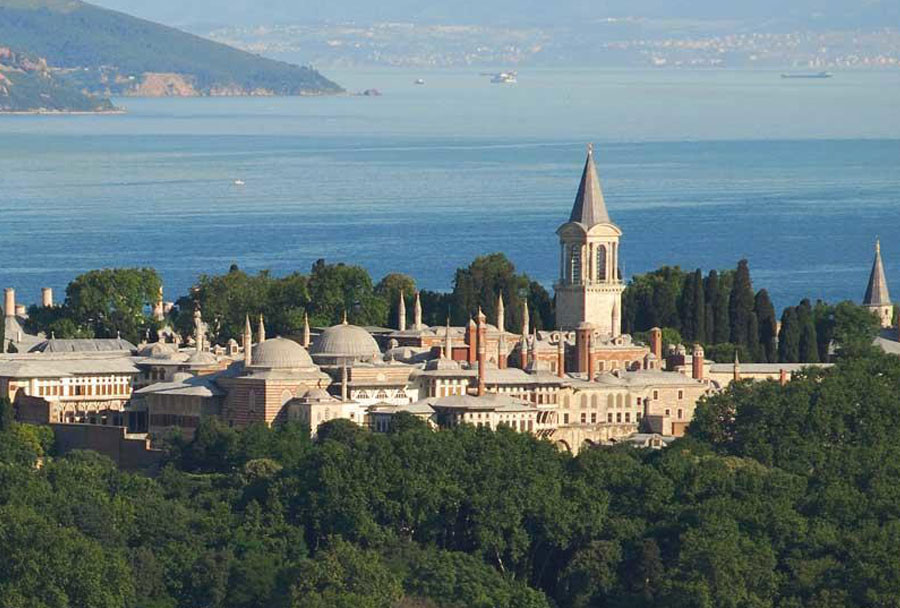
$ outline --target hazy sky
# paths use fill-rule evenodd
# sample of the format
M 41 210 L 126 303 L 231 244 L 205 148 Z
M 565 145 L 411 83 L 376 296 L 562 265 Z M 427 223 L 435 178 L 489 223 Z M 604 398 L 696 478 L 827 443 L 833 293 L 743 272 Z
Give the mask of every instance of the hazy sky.
M 750 21 L 757 24 L 783 24 L 831 27 L 882 26 L 896 27 L 900 22 L 900 0 L 559 0 L 380 0 L 376 2 L 368 0 L 221 0 L 95 0 L 95 4 L 173 25 L 277 23 L 320 21 L 423 21 L 461 23 L 526 23 L 542 25 L 569 24 L 612 16 L 635 16 L 666 18 L 715 19 Z

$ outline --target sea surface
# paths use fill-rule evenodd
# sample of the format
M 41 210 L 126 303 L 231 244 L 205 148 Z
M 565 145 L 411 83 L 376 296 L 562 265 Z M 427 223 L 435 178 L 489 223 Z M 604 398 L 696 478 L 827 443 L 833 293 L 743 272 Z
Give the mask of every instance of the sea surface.
M 900 71 L 845 72 L 827 80 L 785 80 L 772 71 L 520 70 L 518 85 L 493 85 L 475 68 L 468 70 L 383 70 L 326 72 L 352 92 L 376 87 L 383 95 L 306 98 L 120 99 L 128 114 L 99 116 L 0 116 L 0 286 L 16 286 L 20 302 L 37 302 L 42 285 L 54 287 L 59 299 L 66 284 L 80 272 L 98 267 L 150 265 L 163 274 L 168 299 L 185 293 L 200 273 L 224 273 L 232 262 L 249 271 L 305 272 L 317 258 L 364 265 L 376 280 L 390 271 L 410 273 L 424 289 L 450 289 L 454 269 L 483 254 L 502 250 L 522 270 L 550 287 L 558 267 L 556 228 L 568 218 L 589 141 L 594 143 L 609 212 L 623 230 L 622 259 L 627 277 L 666 264 L 690 268 L 731 268 L 741 258 L 748 258 L 756 288 L 767 287 L 780 307 L 802 299 L 859 300 L 864 292 L 876 237 L 880 236 L 889 283 L 900 297 Z

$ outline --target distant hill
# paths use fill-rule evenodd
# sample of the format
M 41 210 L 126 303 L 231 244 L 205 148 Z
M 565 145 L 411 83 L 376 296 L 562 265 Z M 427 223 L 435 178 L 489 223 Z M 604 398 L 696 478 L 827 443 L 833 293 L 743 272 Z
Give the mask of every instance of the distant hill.
M 82 92 L 64 77 L 58 75 L 48 67 L 45 60 L 32 58 L 0 46 L 0 112 L 100 112 L 111 111 L 115 109 L 111 102 L 105 98 L 99 98 Z
M 0 45 L 28 54 L 45 58 L 51 67 L 70 70 L 67 77 L 74 85 L 89 92 L 104 95 L 145 95 L 149 96 L 182 95 L 307 95 L 342 92 L 342 88 L 313 69 L 268 59 L 148 21 L 74 0 L 0 0 Z

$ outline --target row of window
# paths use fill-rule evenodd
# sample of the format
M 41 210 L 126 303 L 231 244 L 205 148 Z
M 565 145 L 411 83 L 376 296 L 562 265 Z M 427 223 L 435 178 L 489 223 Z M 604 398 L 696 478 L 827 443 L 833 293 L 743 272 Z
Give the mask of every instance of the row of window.
M 611 412 L 607 412 L 607 423 L 632 423 L 631 412 L 619 412 L 615 413 Z M 580 420 L 581 424 L 598 424 L 598 412 L 591 412 L 590 415 L 586 412 L 580 413 Z M 568 413 L 563 413 L 563 424 L 569 424 L 570 416 Z M 641 418 L 641 412 L 636 412 L 634 416 L 634 422 L 640 422 Z

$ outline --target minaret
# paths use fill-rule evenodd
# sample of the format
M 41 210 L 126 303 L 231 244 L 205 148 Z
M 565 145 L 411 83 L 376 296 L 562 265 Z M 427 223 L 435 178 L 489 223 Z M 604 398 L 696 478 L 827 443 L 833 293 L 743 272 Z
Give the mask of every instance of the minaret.
M 417 291 L 415 295 L 414 322 L 414 329 L 419 330 L 423 329 L 423 316 L 421 303 L 420 292 Z
M 260 313 L 258 321 L 258 343 L 263 343 L 266 339 L 266 334 L 263 315 Z
M 559 278 L 555 286 L 557 329 L 574 330 L 583 323 L 590 323 L 601 337 L 614 338 L 621 334 L 621 298 L 624 286 L 619 277 L 619 242 L 622 232 L 609 217 L 593 158 L 593 146 L 589 146 L 581 180 L 569 220 L 556 231 L 560 241 Z
M 306 311 L 304 314 L 303 341 L 304 348 L 309 348 L 311 344 L 311 330 L 309 322 L 308 314 Z
M 444 353 L 443 354 L 445 359 L 453 360 L 452 349 L 452 342 L 450 326 L 450 320 L 448 316 L 446 323 L 445 335 Z
M 733 371 L 733 381 L 737 382 L 741 380 L 740 364 L 738 348 L 735 348 L 734 356 Z
M 564 378 L 566 374 L 565 367 L 565 335 L 563 332 L 559 332 L 559 338 L 557 346 L 557 374 L 559 378 Z
M 875 250 L 875 256 L 866 292 L 863 301 L 863 306 L 877 316 L 883 328 L 888 328 L 892 327 L 893 307 L 890 297 L 881 255 L 880 241 L 876 239 Z
M 527 336 L 529 332 L 530 328 L 530 317 L 529 308 L 527 300 L 523 300 L 523 315 L 522 330 L 522 334 Z
M 153 315 L 156 321 L 163 321 L 165 314 L 164 305 L 163 286 L 160 284 L 157 300 L 154 304 L 153 311 Z
M 252 333 L 249 315 L 245 316 L 245 326 L 243 336 L 244 360 L 244 366 L 248 367 L 252 365 Z
M 402 332 L 406 330 L 406 316 L 407 314 L 405 300 L 405 295 L 401 289 L 399 294 L 398 313 L 398 330 Z
M 500 333 L 504 333 L 505 321 L 505 310 L 503 297 L 501 292 L 498 296 L 497 309 L 497 320 L 496 325 Z

